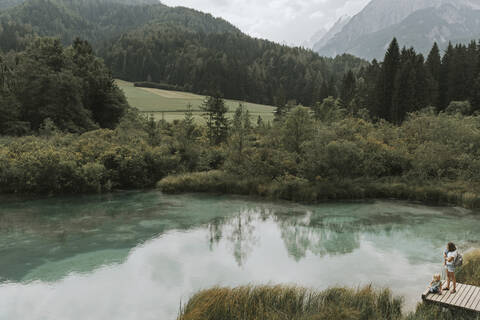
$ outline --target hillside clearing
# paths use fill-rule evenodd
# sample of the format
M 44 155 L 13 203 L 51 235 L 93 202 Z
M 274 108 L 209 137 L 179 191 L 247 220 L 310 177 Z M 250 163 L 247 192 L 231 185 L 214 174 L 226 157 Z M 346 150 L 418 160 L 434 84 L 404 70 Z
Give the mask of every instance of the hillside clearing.
M 121 80 L 116 80 L 117 85 L 123 90 L 131 106 L 135 107 L 144 113 L 151 114 L 158 120 L 163 119 L 170 122 L 171 121 L 183 119 L 184 115 L 187 110 L 187 106 L 191 105 L 194 116 L 200 120 L 202 113 L 200 108 L 205 99 L 205 96 L 186 92 L 173 91 L 149 88 L 135 87 L 133 83 Z M 256 122 L 259 116 L 266 122 L 273 120 L 275 108 L 271 106 L 226 99 L 225 102 L 229 110 L 227 116 L 233 117 L 234 112 L 240 103 L 243 103 L 247 110 L 250 112 L 252 120 Z

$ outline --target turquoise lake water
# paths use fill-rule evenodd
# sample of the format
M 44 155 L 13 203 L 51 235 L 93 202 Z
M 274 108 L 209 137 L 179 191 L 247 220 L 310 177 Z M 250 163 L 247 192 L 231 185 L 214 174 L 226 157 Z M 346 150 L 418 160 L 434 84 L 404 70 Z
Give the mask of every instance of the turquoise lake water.
M 233 286 L 249 284 L 294 284 L 321 290 L 333 286 L 355 287 L 370 284 L 380 287 L 391 287 L 394 293 L 405 297 L 405 309 L 412 310 L 434 273 L 441 271 L 441 254 L 447 241 L 456 242 L 462 252 L 480 247 L 480 215 L 460 208 L 431 207 L 401 202 L 375 201 L 364 203 L 331 203 L 313 206 L 230 196 L 196 195 L 169 196 L 155 191 L 88 196 L 36 199 L 0 198 L 0 320 L 25 319 L 41 320 L 86 319 L 175 319 L 180 305 L 197 290 L 217 286 Z

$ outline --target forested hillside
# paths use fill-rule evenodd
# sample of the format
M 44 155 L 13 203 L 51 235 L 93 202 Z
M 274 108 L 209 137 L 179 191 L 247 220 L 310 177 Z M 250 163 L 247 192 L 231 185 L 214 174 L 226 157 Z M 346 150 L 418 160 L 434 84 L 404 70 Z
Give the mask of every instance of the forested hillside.
M 321 58 L 313 52 L 298 48 L 291 48 L 263 40 L 256 39 L 237 33 L 210 34 L 190 32 L 180 27 L 155 24 L 130 32 L 100 51 L 106 62 L 118 77 L 135 81 L 146 80 L 167 83 L 183 87 L 188 91 L 206 94 L 222 93 L 225 97 L 267 104 L 284 104 L 291 99 L 305 105 L 310 105 L 330 95 L 335 95 L 335 79 L 341 78 L 346 69 L 351 68 L 358 70 L 363 61 L 349 56 L 341 57 L 335 60 Z M 328 87 L 322 89 L 322 84 L 334 82 Z
M 210 15 L 201 13 L 191 9 L 183 8 L 170 8 L 156 1 L 107 0 L 29 0 L 23 4 L 5 11 L 0 15 L 1 21 L 13 24 L 29 25 L 35 33 L 41 36 L 50 36 L 59 37 L 64 44 L 70 44 L 76 37 L 80 37 L 91 42 L 96 46 L 122 33 L 144 25 L 148 23 L 163 23 L 183 26 L 189 30 L 208 33 L 215 32 L 239 32 L 236 28 L 224 20 L 214 18 Z M 2 46 L 4 50 L 10 49 Z
M 340 79 L 346 71 L 352 69 L 357 71 L 367 62 L 347 55 L 334 59 L 325 59 L 308 50 L 293 48 L 246 36 L 228 22 L 194 10 L 183 8 L 171 8 L 161 4 L 129 5 L 111 0 L 30 0 L 24 4 L 4 12 L 1 16 L 0 48 L 4 51 L 24 49 L 28 40 L 34 34 L 45 36 L 59 36 L 64 44 L 69 44 L 77 37 L 89 40 L 113 72 L 114 76 L 131 81 L 154 81 L 183 87 L 194 92 L 203 94 L 218 93 L 227 98 L 247 100 L 253 102 L 283 105 L 289 101 L 310 105 L 330 95 L 335 95 Z

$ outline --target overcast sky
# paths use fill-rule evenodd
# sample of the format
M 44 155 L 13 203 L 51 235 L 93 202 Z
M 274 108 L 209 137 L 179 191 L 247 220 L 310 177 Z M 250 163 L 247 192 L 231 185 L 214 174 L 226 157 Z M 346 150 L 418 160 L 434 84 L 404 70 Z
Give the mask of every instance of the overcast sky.
M 317 31 L 323 27 L 328 28 L 340 17 L 346 14 L 353 15 L 359 12 L 370 0 L 161 0 L 161 2 L 170 6 L 183 6 L 197 9 L 225 19 L 237 26 L 244 32 L 250 35 L 283 43 L 294 44 L 301 44 L 308 39 Z

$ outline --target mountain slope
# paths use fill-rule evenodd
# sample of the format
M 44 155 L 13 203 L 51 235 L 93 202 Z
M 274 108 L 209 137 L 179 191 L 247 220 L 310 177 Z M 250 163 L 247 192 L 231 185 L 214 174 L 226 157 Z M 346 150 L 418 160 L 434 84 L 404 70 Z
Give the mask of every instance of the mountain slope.
M 314 49 L 322 55 L 331 56 L 346 52 L 370 59 L 381 57 L 386 47 L 393 37 L 397 37 L 401 45 L 414 46 L 422 52 L 426 52 L 435 41 L 442 43 L 458 39 L 463 32 L 463 37 L 472 39 L 478 34 L 476 25 L 477 17 L 477 11 L 480 7 L 480 3 L 473 0 L 373 0 L 343 28 L 341 32 L 324 44 L 317 44 Z
M 305 105 L 310 105 L 319 100 L 322 84 L 333 79 L 341 79 L 347 67 L 357 70 L 366 62 L 350 56 L 342 57 L 335 60 L 323 58 L 309 50 L 284 46 L 272 42 L 252 38 L 241 33 L 195 33 L 178 26 L 159 24 L 151 24 L 124 34 L 99 51 L 116 76 L 133 81 L 145 80 L 166 83 L 184 88 L 188 91 L 203 94 L 214 94 L 218 92 L 228 98 L 266 104 L 282 104 L 292 99 Z
M 338 19 L 334 25 L 326 32 L 324 34 L 320 39 L 313 44 L 313 49 L 323 47 L 330 40 L 343 30 L 344 27 L 350 22 L 352 17 L 348 16 L 342 16 L 342 17 Z
M 445 48 L 449 41 L 465 43 L 477 38 L 480 33 L 480 10 L 457 9 L 452 7 L 443 6 L 435 9 L 426 9 L 416 12 L 400 23 L 375 33 L 363 36 L 350 44 L 349 52 L 361 56 L 373 58 L 382 58 L 384 51 L 393 37 L 397 37 L 398 41 L 403 46 L 414 47 L 417 51 L 426 54 L 431 48 L 433 43 L 437 42 L 441 48 Z
M 60 37 L 65 44 L 71 43 L 77 36 L 94 43 L 104 42 L 125 32 L 150 23 L 166 23 L 182 25 L 196 32 L 240 32 L 237 28 L 226 21 L 194 10 L 180 7 L 174 8 L 166 6 L 155 0 L 30 0 L 16 7 L 6 10 L 0 14 L 0 21 L 9 21 L 16 24 L 31 25 L 35 33 L 42 36 L 53 36 Z

